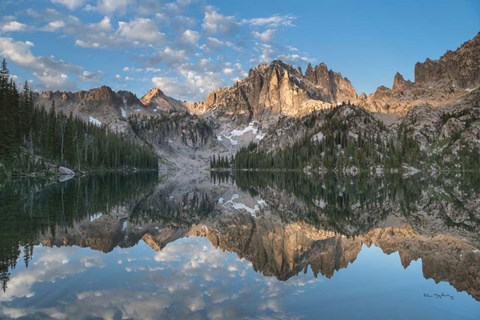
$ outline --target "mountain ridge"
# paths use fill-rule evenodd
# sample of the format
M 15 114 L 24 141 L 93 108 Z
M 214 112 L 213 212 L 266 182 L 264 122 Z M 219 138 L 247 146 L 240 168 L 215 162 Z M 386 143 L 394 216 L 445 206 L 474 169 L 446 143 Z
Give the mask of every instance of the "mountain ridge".
M 430 104 L 439 105 L 439 100 L 446 97 L 458 98 L 467 90 L 472 90 L 480 85 L 480 68 L 474 61 L 480 61 L 480 31 L 475 37 L 465 42 L 455 51 L 449 50 L 437 60 L 426 59 L 415 64 L 415 81 L 406 80 L 398 71 L 394 76 L 393 87 L 381 86 L 366 99 L 357 93 L 350 81 L 340 73 L 330 70 L 324 62 L 314 66 L 309 63 L 303 75 L 302 70 L 279 60 L 274 60 L 268 64 L 261 64 L 251 69 L 246 77 L 229 86 L 212 91 L 204 101 L 184 102 L 164 94 L 160 88 L 152 88 L 139 100 L 135 94 L 125 91 L 116 91 L 129 101 L 127 105 L 140 104 L 155 108 L 155 100 L 163 111 L 186 111 L 203 114 L 224 104 L 239 106 L 242 111 L 263 107 L 275 111 L 282 110 L 286 107 L 301 108 L 305 100 L 334 104 L 350 101 L 357 102 L 371 111 L 396 112 L 399 108 L 392 108 L 387 104 L 397 103 L 399 107 L 409 108 L 408 99 L 421 98 Z M 42 92 L 40 96 L 47 99 L 62 94 L 61 99 L 65 101 L 73 96 L 77 99 L 91 101 L 98 97 L 98 102 L 105 102 L 105 98 L 109 96 L 112 103 L 121 103 L 113 96 L 115 92 L 106 85 L 86 91 L 70 92 L 50 91 Z M 440 97 L 428 96 L 425 89 L 429 89 L 439 93 Z M 305 114 L 294 110 L 286 110 L 287 115 Z M 286 80 L 290 81 L 289 85 L 285 89 Z M 288 93 L 297 97 L 286 97 Z M 316 110 L 313 105 L 308 111 Z M 229 93 L 234 97 L 226 97 Z M 405 96 L 403 100 L 398 95 Z M 464 92 L 457 92 L 462 88 Z M 199 111 L 200 107 L 206 110 Z
M 35 104 L 49 106 L 54 103 L 57 111 L 68 114 L 72 112 L 85 120 L 100 125 L 105 125 L 112 130 L 147 141 L 161 154 L 172 159 L 171 163 L 181 166 L 185 164 L 192 165 L 196 162 L 205 163 L 212 153 L 230 156 L 251 142 L 271 141 L 275 137 L 284 143 L 271 143 L 269 149 L 273 150 L 273 145 L 287 145 L 299 140 L 308 131 L 302 122 L 310 115 L 322 110 L 328 110 L 345 104 L 365 109 L 392 129 L 385 138 L 394 136 L 401 123 L 412 125 L 415 121 L 401 121 L 419 107 L 433 107 L 435 120 L 451 106 L 461 104 L 461 108 L 476 107 L 476 86 L 480 86 L 480 64 L 474 62 L 480 58 L 480 32 L 475 37 L 463 44 L 456 51 L 449 51 L 437 60 L 428 59 L 415 65 L 415 81 L 406 80 L 398 71 L 394 76 L 392 87 L 381 86 L 369 96 L 363 93 L 359 95 L 346 76 L 329 69 L 324 62 L 316 66 L 308 65 L 305 72 L 277 59 L 268 64 L 261 64 L 251 69 L 245 78 L 236 82 L 232 86 L 220 88 L 211 92 L 203 102 L 184 102 L 168 96 L 159 88 L 153 88 L 139 99 L 135 94 L 127 91 L 114 91 L 106 86 L 78 92 L 45 92 L 36 95 Z M 420 135 L 413 137 L 422 146 L 426 145 Z M 445 132 L 459 132 L 449 127 Z M 472 112 L 469 122 L 476 121 Z M 423 132 L 412 127 L 415 132 Z M 454 125 L 452 120 L 447 125 Z M 429 112 L 427 108 L 421 112 Z

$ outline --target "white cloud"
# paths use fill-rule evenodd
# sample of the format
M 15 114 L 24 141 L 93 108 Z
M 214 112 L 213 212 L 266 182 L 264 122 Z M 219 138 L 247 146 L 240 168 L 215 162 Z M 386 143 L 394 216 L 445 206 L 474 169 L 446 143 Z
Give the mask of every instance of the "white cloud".
M 169 47 L 167 47 L 163 50 L 158 52 L 154 55 L 148 59 L 148 63 L 152 65 L 158 64 L 163 62 L 170 66 L 178 66 L 178 65 L 183 63 L 188 59 L 188 55 L 186 51 L 184 50 L 176 50 Z
M 52 3 L 62 5 L 66 7 L 70 10 L 74 10 L 78 8 L 84 4 L 85 0 L 51 0 Z
M 60 74 L 54 71 L 46 70 L 47 71 L 39 72 L 35 72 L 33 73 L 36 78 L 44 85 L 46 89 L 57 89 L 72 88 L 73 85 L 71 83 L 69 79 L 68 75 L 61 73 Z
M 242 20 L 242 23 L 247 24 L 253 26 L 260 26 L 272 28 L 277 28 L 281 26 L 286 27 L 291 27 L 295 25 L 293 23 L 296 18 L 294 16 L 288 15 L 283 16 L 279 15 L 274 15 L 270 17 L 255 18 L 251 19 L 246 19 Z
M 155 43 L 164 41 L 165 34 L 161 33 L 158 29 L 157 25 L 151 20 L 146 18 L 138 18 L 128 22 L 119 22 L 118 34 L 122 36 L 126 39 L 134 41 L 140 41 L 150 43 Z
M 268 44 L 261 44 L 260 47 L 261 57 L 260 55 L 259 62 L 262 63 L 268 63 L 272 61 L 274 57 L 274 51 L 272 46 Z
M 196 45 L 200 37 L 200 33 L 199 32 L 187 29 L 182 35 L 181 40 L 182 42 L 189 43 L 195 45 Z
M 98 0 L 97 5 L 94 9 L 104 14 L 111 14 L 116 12 L 124 14 L 126 11 L 127 7 L 133 3 L 133 1 L 131 0 Z
M 314 60 L 306 56 L 302 56 L 298 54 L 294 53 L 292 54 L 284 54 L 278 55 L 278 59 L 279 59 L 291 64 L 308 63 L 312 63 L 313 61 Z
M 235 69 L 227 67 L 228 68 L 224 68 L 223 71 L 226 75 L 232 75 L 234 73 Z
M 96 25 L 98 26 L 100 30 L 105 31 L 110 31 L 112 28 L 110 18 L 107 16 L 106 16 Z
M 206 9 L 205 14 L 202 25 L 202 28 L 208 32 L 211 33 L 231 34 L 238 26 L 237 20 L 232 16 L 225 16 L 217 12 L 214 7 L 208 6 Z
M 225 46 L 226 47 L 234 48 L 234 44 L 232 42 L 228 41 L 223 41 L 217 38 L 213 37 L 208 37 L 206 42 L 205 43 L 201 48 L 207 51 L 212 51 L 217 48 Z
M 85 82 L 96 82 L 100 81 L 103 75 L 103 72 L 99 71 L 97 72 L 93 72 L 87 71 L 85 70 L 80 76 L 79 74 L 79 79 Z
M 42 28 L 42 30 L 47 31 L 55 31 L 59 29 L 64 27 L 65 26 L 65 22 L 61 20 L 57 20 L 49 22 L 46 26 Z
M 204 96 L 218 87 L 222 82 L 222 80 L 217 72 L 210 71 L 202 72 L 195 71 L 192 65 L 184 65 L 179 68 L 179 74 L 177 77 L 157 76 L 152 78 L 152 82 L 154 86 L 159 88 L 168 95 L 179 98 L 183 98 L 187 96 L 194 97 Z
M 0 30 L 3 32 L 9 32 L 22 31 L 26 29 L 27 27 L 28 26 L 24 24 L 16 21 L 10 21 L 0 26 Z
M 160 89 L 164 92 L 169 95 L 174 95 L 181 94 L 183 90 L 178 80 L 178 79 L 170 77 L 153 77 L 151 81 L 152 81 L 152 83 L 155 87 Z M 159 260 L 156 259 L 157 261 L 161 261 Z
M 206 5 L 204 0 L 170 0 L 165 2 L 154 0 L 48 0 L 63 7 L 50 6 L 44 9 L 36 9 L 30 8 L 25 11 L 32 24 L 21 28 L 58 32 L 64 37 L 70 38 L 77 48 L 108 49 L 113 58 L 125 59 L 123 48 L 128 50 L 128 55 L 132 60 L 122 65 L 129 65 L 129 72 L 149 72 L 145 76 L 135 75 L 136 81 L 152 81 L 152 75 L 160 79 L 164 85 L 171 85 L 171 78 L 180 83 L 177 88 L 171 91 L 187 99 L 204 99 L 207 94 L 218 86 L 230 85 L 231 81 L 245 76 L 244 70 L 235 66 L 234 62 L 240 62 L 251 67 L 260 62 L 269 62 L 283 54 L 285 60 L 302 62 L 308 59 L 300 52 L 294 52 L 281 44 L 278 35 L 282 29 L 294 26 L 295 17 L 288 15 L 277 15 L 246 19 L 236 15 L 228 15 L 218 8 Z M 103 74 L 98 72 L 84 73 L 84 68 L 64 69 L 72 66 L 57 59 L 34 57 L 44 59 L 48 68 L 38 68 L 28 67 L 44 85 L 55 86 L 60 85 L 59 81 L 68 81 L 68 86 L 77 81 L 98 81 Z M 94 11 L 98 21 L 85 20 L 85 14 L 64 16 L 65 7 L 72 10 Z M 125 74 L 113 69 L 107 76 L 113 81 L 117 72 L 122 76 L 118 79 L 118 85 L 132 86 L 126 83 Z M 12 22 L 18 18 L 4 16 L 0 22 L 0 31 Z M 204 14 L 200 17 L 193 13 L 198 11 Z M 69 78 L 61 78 L 61 73 L 65 74 Z M 54 83 L 55 74 L 60 78 Z M 22 59 L 28 58 L 26 53 Z
M 75 86 L 67 74 L 72 74 L 82 81 L 89 81 L 92 79 L 100 79 L 101 73 L 96 72 L 86 72 L 80 67 L 66 63 L 53 57 L 34 56 L 29 49 L 35 45 L 29 41 L 24 42 L 18 41 L 14 41 L 13 39 L 0 37 L 0 55 L 22 67 L 30 70 L 33 74 L 41 83 L 41 89 L 74 89 Z
M 267 29 L 266 31 L 262 32 L 253 31 L 252 34 L 255 37 L 265 42 L 271 42 L 276 31 L 277 30 L 271 29 Z
M 91 48 L 99 48 L 101 47 L 100 43 L 96 42 L 91 42 L 80 40 L 76 40 L 74 44 L 80 47 Z
M 35 57 L 31 54 L 30 49 L 30 45 L 24 42 L 16 42 L 10 38 L 0 38 L 0 51 L 1 55 L 8 59 L 13 61 L 13 62 L 23 66 L 33 66 L 36 61 Z
M 209 93 L 214 90 L 218 89 L 218 88 L 223 82 L 220 76 L 217 72 L 205 70 L 199 71 L 195 70 L 194 66 L 190 65 L 182 65 L 178 72 L 182 75 L 189 90 L 190 91 L 186 91 L 199 95 L 204 95 Z

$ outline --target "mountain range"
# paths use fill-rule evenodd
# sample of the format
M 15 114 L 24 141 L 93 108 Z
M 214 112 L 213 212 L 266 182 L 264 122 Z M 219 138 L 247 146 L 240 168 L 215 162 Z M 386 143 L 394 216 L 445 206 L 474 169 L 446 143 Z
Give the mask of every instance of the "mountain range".
M 140 98 L 128 91 L 115 91 L 105 86 L 87 91 L 73 92 L 45 92 L 35 95 L 35 105 L 50 108 L 53 104 L 58 112 L 71 113 L 98 126 L 105 126 L 116 132 L 134 137 L 153 146 L 165 167 L 206 167 L 211 154 L 230 156 L 253 141 L 261 151 L 270 152 L 289 146 L 306 136 L 316 137 L 337 133 L 327 132 L 323 124 L 332 111 L 341 108 L 345 111 L 336 113 L 340 122 L 348 122 L 346 136 L 364 135 L 369 127 L 359 122 L 381 123 L 379 128 L 371 135 L 379 135 L 381 141 L 399 140 L 400 132 L 413 140 L 430 161 L 432 157 L 442 159 L 442 163 L 432 164 L 436 168 L 457 163 L 463 153 L 479 152 L 480 144 L 480 62 L 480 33 L 454 51 L 448 51 L 436 61 L 428 59 L 415 65 L 415 81 L 405 80 L 400 73 L 395 74 L 392 87 L 380 86 L 372 95 L 358 94 L 348 79 L 341 74 L 329 69 L 324 62 L 316 66 L 308 65 L 305 71 L 278 60 L 252 68 L 246 77 L 229 87 L 221 88 L 209 94 L 205 101 L 195 102 L 185 102 L 165 95 L 160 88 L 154 88 Z M 348 115 L 361 109 L 362 117 Z M 414 165 L 426 167 L 425 161 Z M 401 140 L 396 147 L 403 147 Z

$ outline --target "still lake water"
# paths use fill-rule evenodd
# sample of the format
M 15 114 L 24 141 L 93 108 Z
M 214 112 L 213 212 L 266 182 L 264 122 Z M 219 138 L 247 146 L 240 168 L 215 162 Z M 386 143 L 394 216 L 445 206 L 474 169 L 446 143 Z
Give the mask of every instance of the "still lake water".
M 364 176 L 353 177 L 334 176 L 310 177 L 289 173 L 237 173 L 235 177 L 224 174 L 180 173 L 159 178 L 156 174 L 112 175 L 78 178 L 57 184 L 26 180 L 0 183 L 0 281 L 4 290 L 0 291 L 0 319 L 320 319 L 480 319 L 480 177 L 470 174 L 445 174 L 436 177 Z

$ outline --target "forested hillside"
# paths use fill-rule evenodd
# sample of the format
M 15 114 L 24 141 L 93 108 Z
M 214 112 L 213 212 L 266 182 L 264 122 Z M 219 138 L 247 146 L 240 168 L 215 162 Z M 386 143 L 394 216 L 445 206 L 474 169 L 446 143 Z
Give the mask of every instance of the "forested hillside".
M 344 104 L 334 108 L 312 113 L 302 119 L 299 125 L 305 134 L 294 143 L 283 148 L 272 149 L 269 142 L 253 143 L 240 149 L 236 154 L 234 161 L 216 161 L 211 163 L 211 168 L 260 169 L 320 170 L 345 171 L 376 171 L 405 169 L 410 170 L 414 168 L 429 170 L 454 169 L 461 170 L 478 170 L 480 163 L 479 148 L 470 143 L 476 140 L 467 137 L 466 130 L 455 129 L 459 132 L 434 139 L 426 140 L 425 129 L 405 121 L 389 129 L 369 112 L 360 107 Z M 440 124 L 436 132 L 446 131 L 445 124 L 448 113 L 441 113 L 444 127 Z M 478 123 L 478 118 L 475 114 L 466 116 L 465 121 L 469 123 Z M 405 119 L 416 118 L 410 115 Z M 448 132 L 453 130 L 450 125 Z M 442 148 L 437 147 L 440 142 Z M 478 128 L 472 124 L 470 127 Z
M 106 127 L 101 127 L 91 123 L 86 123 L 72 114 L 68 116 L 56 112 L 54 103 L 47 113 L 45 107 L 35 108 L 33 102 L 33 96 L 26 81 L 21 92 L 17 89 L 17 85 L 9 74 L 6 61 L 3 60 L 0 72 L 0 175 L 16 175 L 36 172 L 42 174 L 52 172 L 55 167 L 60 165 L 81 171 L 116 170 L 125 170 L 131 168 L 157 168 L 157 158 L 149 146 L 140 146 L 129 139 L 110 132 Z

